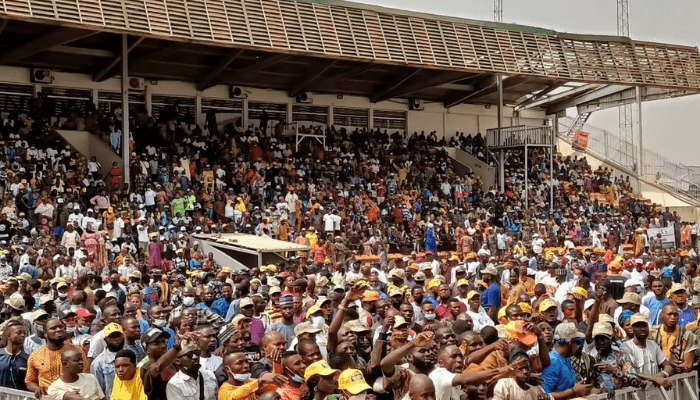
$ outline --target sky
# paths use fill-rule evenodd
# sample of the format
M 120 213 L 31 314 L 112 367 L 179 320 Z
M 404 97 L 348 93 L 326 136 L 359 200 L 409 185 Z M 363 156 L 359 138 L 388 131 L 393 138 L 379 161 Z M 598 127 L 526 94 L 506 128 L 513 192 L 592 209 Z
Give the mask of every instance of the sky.
M 681 98 L 642 103 L 642 126 L 644 147 L 656 152 L 671 161 L 693 166 L 700 165 L 700 94 Z M 503 21 L 552 29 L 559 32 L 611 35 L 617 35 L 617 0 L 503 0 Z M 700 0 L 629 0 L 630 37 L 635 40 L 658 42 L 700 47 Z M 443 0 L 437 1 L 415 0 L 352 0 L 362 3 L 421 12 L 482 20 L 493 20 L 493 0 Z M 617 135 L 619 128 L 617 108 L 593 113 L 588 122 Z M 635 142 L 638 136 L 635 120 Z M 571 109 L 568 114 L 575 115 L 575 109 Z

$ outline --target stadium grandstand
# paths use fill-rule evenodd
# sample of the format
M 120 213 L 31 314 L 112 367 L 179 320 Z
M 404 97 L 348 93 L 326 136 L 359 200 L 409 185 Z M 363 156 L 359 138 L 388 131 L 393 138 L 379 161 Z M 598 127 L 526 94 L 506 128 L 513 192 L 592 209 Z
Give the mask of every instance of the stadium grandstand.
M 567 399 L 649 394 L 696 398 L 700 297 L 697 244 L 700 192 L 694 171 L 586 123 L 592 112 L 631 103 L 641 118 L 644 103 L 700 93 L 700 54 L 695 47 L 639 41 L 626 37 L 561 33 L 536 27 L 425 14 L 342 1 L 295 0 L 0 0 L 0 208 L 0 278 L 4 303 L 0 318 L 0 394 L 12 400 L 46 396 L 58 399 L 169 399 L 231 400 L 392 399 Z

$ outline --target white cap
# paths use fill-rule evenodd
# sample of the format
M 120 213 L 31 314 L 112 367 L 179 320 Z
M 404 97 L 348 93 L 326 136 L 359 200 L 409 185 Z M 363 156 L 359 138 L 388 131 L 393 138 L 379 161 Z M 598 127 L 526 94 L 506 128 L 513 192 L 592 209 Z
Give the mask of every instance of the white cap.
M 583 309 L 586 310 L 588 309 L 594 304 L 595 300 L 593 299 L 589 299 L 584 302 L 584 306 Z

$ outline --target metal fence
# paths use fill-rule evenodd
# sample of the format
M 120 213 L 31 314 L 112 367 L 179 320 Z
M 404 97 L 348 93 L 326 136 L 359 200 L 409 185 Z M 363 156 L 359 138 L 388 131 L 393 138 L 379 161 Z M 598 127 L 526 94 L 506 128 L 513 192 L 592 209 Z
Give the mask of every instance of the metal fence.
M 671 190 L 690 196 L 696 199 L 700 199 L 700 175 L 694 169 L 679 163 L 671 161 L 655 152 L 647 149 L 643 149 L 640 176 L 666 186 Z M 632 143 L 615 134 L 587 123 L 581 130 L 589 132 L 587 150 L 598 154 L 613 163 L 633 171 L 636 171 L 636 164 L 638 148 Z M 559 132 L 566 132 L 575 120 L 567 116 L 559 118 Z
M 0 400 L 36 400 L 34 393 L 26 391 L 17 390 L 4 387 L 0 387 Z M 44 399 L 49 400 L 50 398 L 46 396 Z
M 656 387 L 652 385 L 645 388 L 627 388 L 618 390 L 614 392 L 614 400 L 698 400 L 698 376 L 696 371 L 689 373 L 675 375 L 669 378 L 672 382 L 673 386 L 671 390 Z M 611 397 L 607 394 L 590 395 L 585 398 L 588 400 L 607 400 Z
M 552 143 L 552 126 L 515 126 L 513 127 L 496 128 L 487 130 L 486 139 L 488 148 L 511 147 L 517 147 L 526 145 L 539 146 L 550 146 Z

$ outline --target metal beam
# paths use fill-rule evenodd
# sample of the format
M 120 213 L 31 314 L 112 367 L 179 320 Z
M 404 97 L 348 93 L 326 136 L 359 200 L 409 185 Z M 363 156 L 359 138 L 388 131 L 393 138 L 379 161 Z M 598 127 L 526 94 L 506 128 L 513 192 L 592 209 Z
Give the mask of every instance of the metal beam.
M 371 102 L 376 103 L 386 95 L 398 88 L 404 83 L 422 70 L 422 68 L 416 68 L 408 71 L 401 75 L 393 82 L 385 86 L 377 92 L 371 97 Z
M 28 42 L 15 47 L 3 53 L 0 57 L 0 66 L 18 61 L 22 59 L 46 50 L 54 46 L 62 45 L 99 33 L 94 31 L 81 30 L 61 28 L 57 28 L 43 35 L 36 37 Z
M 150 61 L 162 58 L 176 51 L 178 51 L 191 46 L 191 44 L 178 42 L 170 45 L 166 47 L 147 54 L 147 55 L 139 59 L 131 60 L 132 65 L 131 70 L 138 69 L 147 65 Z M 103 81 L 117 74 L 119 72 L 113 69 L 121 62 L 121 56 L 119 56 L 103 67 L 93 78 L 94 81 L 99 82 Z M 145 38 L 141 37 L 127 49 L 130 52 L 136 48 Z
M 336 64 L 337 60 L 328 59 L 328 60 L 322 61 L 316 65 L 314 69 L 312 70 L 301 79 L 298 84 L 297 84 L 289 90 L 289 96 L 294 98 L 300 94 L 308 90 L 309 85 L 320 77 L 324 73 L 334 65 Z
M 598 100 L 602 98 L 622 92 L 628 89 L 628 86 L 614 85 L 608 85 L 589 92 L 580 94 L 574 97 L 552 104 L 547 109 L 547 115 L 553 114 L 571 107 L 575 107 L 581 104 Z
M 9 22 L 9 19 L 2 19 L 4 20 L 0 21 L 0 33 L 2 33 L 6 27 Z
M 516 107 L 523 107 L 547 95 L 553 91 L 561 87 L 566 82 L 557 82 L 540 91 L 529 98 L 522 101 L 516 104 Z
M 119 55 L 112 60 L 108 63 L 93 76 L 93 81 L 97 82 L 101 82 L 107 79 L 113 75 L 109 74 L 122 60 L 122 56 L 123 55 Z M 125 50 L 127 54 L 137 47 L 145 38 L 140 36 L 134 43 L 127 48 L 122 50 L 122 54 L 123 54 Z
M 53 46 L 46 51 L 48 51 L 65 54 L 81 55 L 97 57 L 107 58 L 111 58 L 118 57 L 116 53 L 108 50 L 88 48 L 81 47 L 67 46 Z
M 397 87 L 394 89 L 377 98 L 376 102 L 383 101 L 389 99 L 403 96 L 426 89 L 446 84 L 449 84 L 468 78 L 468 74 L 461 72 L 448 71 L 448 72 L 441 73 L 436 76 L 409 84 Z M 473 90 L 473 86 L 469 85 L 464 85 L 466 90 Z
M 293 56 L 285 54 L 279 54 L 257 61 L 238 69 L 232 70 L 225 75 L 234 77 L 243 74 L 256 70 L 261 70 L 268 67 L 288 59 Z M 226 76 L 219 79 L 215 79 L 221 76 L 221 74 L 217 74 L 217 75 L 210 83 L 210 87 L 219 83 L 227 81 Z
M 456 96 L 446 102 L 446 108 L 452 107 L 467 101 L 486 96 L 494 93 L 499 92 L 498 81 L 497 76 L 489 75 L 484 78 L 475 85 L 474 86 L 474 91 L 470 92 L 469 94 Z M 533 78 L 527 77 L 511 77 L 502 80 L 502 89 L 504 90 L 521 84 L 531 80 Z
M 636 102 L 636 87 L 631 87 L 617 93 L 589 102 L 583 104 L 577 105 L 577 110 L 579 114 L 590 112 L 599 111 L 611 108 L 615 108 L 624 105 L 632 104 Z M 674 98 L 698 94 L 697 92 L 692 91 L 645 87 L 641 87 L 642 102 L 646 102 Z
M 482 94 L 491 93 L 494 89 L 497 90 L 498 78 L 496 75 L 487 75 L 479 80 L 474 86 L 474 91 L 467 94 L 461 94 L 445 101 L 445 108 L 450 108 L 460 104 L 474 98 L 480 97 Z
M 243 48 L 235 51 L 230 51 L 229 54 L 222 58 L 219 63 L 210 70 L 199 82 L 197 88 L 198 91 L 202 91 L 210 87 L 210 83 L 226 68 L 236 59 L 244 52 Z
M 598 89 L 604 85 L 596 84 L 586 84 L 567 91 L 550 96 L 544 97 L 544 95 L 541 99 L 528 103 L 530 104 L 517 106 L 515 111 L 520 111 L 526 109 L 537 107 L 551 103 L 561 99 L 567 98 L 569 96 L 576 95 Z

